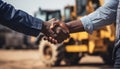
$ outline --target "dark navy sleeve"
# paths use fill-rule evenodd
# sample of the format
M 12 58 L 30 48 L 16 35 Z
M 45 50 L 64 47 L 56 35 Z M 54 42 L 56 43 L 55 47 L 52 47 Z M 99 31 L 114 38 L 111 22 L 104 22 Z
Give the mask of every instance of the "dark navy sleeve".
M 1 24 L 10 28 L 14 30 L 25 34 L 28 35 L 36 36 L 41 32 L 43 21 L 34 17 L 33 17 L 25 12 L 24 11 L 15 9 L 12 5 L 8 4 L 7 3 L 2 1 L 3 0 L 0 0 L 0 24 Z

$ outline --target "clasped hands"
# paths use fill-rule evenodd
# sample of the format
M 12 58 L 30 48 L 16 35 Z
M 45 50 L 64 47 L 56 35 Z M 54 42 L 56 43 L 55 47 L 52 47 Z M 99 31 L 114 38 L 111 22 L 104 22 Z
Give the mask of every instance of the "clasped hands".
M 61 21 L 57 20 L 54 18 L 48 21 L 44 22 L 43 26 L 42 31 L 46 37 L 44 39 L 49 41 L 49 42 L 53 43 L 57 44 L 55 43 L 60 43 L 69 37 L 69 30 L 65 23 Z

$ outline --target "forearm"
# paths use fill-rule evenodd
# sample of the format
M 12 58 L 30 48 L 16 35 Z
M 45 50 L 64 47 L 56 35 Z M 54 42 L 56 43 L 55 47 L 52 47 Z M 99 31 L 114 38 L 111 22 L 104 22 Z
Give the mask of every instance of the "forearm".
M 114 22 L 115 22 L 116 18 L 117 9 L 118 5 L 119 1 L 118 3 L 119 0 L 114 1 L 116 0 L 110 0 L 110 1 L 106 3 L 101 7 L 92 13 L 88 15 L 81 18 L 80 19 L 83 25 L 85 30 L 89 33 L 91 33 L 95 30 L 99 29 L 104 26 L 108 25 Z
M 12 5 L 6 3 L 1 0 L 0 1 L 0 24 L 1 24 L 10 28 L 16 31 L 21 32 L 28 35 L 32 35 L 35 36 L 39 34 L 42 28 L 43 21 L 39 19 L 35 18 L 32 16 L 21 10 L 19 10 L 15 9 Z
M 70 32 L 70 33 L 74 33 L 82 31 L 85 31 L 82 23 L 80 20 L 76 20 L 66 23 L 66 25 L 68 28 Z

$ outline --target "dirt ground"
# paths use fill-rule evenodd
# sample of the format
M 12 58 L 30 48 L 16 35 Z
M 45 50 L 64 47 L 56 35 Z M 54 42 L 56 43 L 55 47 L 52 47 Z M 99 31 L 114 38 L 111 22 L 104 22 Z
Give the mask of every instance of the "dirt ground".
M 67 66 L 63 65 L 58 67 L 46 67 L 40 60 L 39 54 L 38 50 L 0 50 L 0 69 L 113 69 L 112 66 L 108 66 L 103 63 L 102 59 L 98 56 L 97 57 L 95 56 L 87 56 L 85 57 L 81 60 L 79 65 L 71 66 Z

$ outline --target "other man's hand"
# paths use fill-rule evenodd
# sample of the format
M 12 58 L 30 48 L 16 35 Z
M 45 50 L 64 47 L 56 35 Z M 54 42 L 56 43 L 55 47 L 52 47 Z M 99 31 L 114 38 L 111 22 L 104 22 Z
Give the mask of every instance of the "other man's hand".
M 55 32 L 56 36 L 54 37 L 57 41 L 59 43 L 63 41 L 69 37 L 69 30 L 65 24 L 64 22 L 60 21 L 56 22 L 53 22 L 50 28 Z
M 52 19 L 48 21 L 43 24 L 43 28 L 42 32 L 47 36 L 46 39 L 53 43 L 57 43 L 58 42 L 59 43 L 68 38 L 69 36 L 69 30 L 65 24 L 64 23 L 64 22 L 59 21 L 53 18 L 54 19 Z
M 43 23 L 42 30 L 42 34 L 43 32 L 45 36 L 46 35 L 48 37 L 54 37 L 54 33 L 56 33 L 50 28 L 53 22 L 56 22 L 56 19 L 54 18 L 50 20 Z

